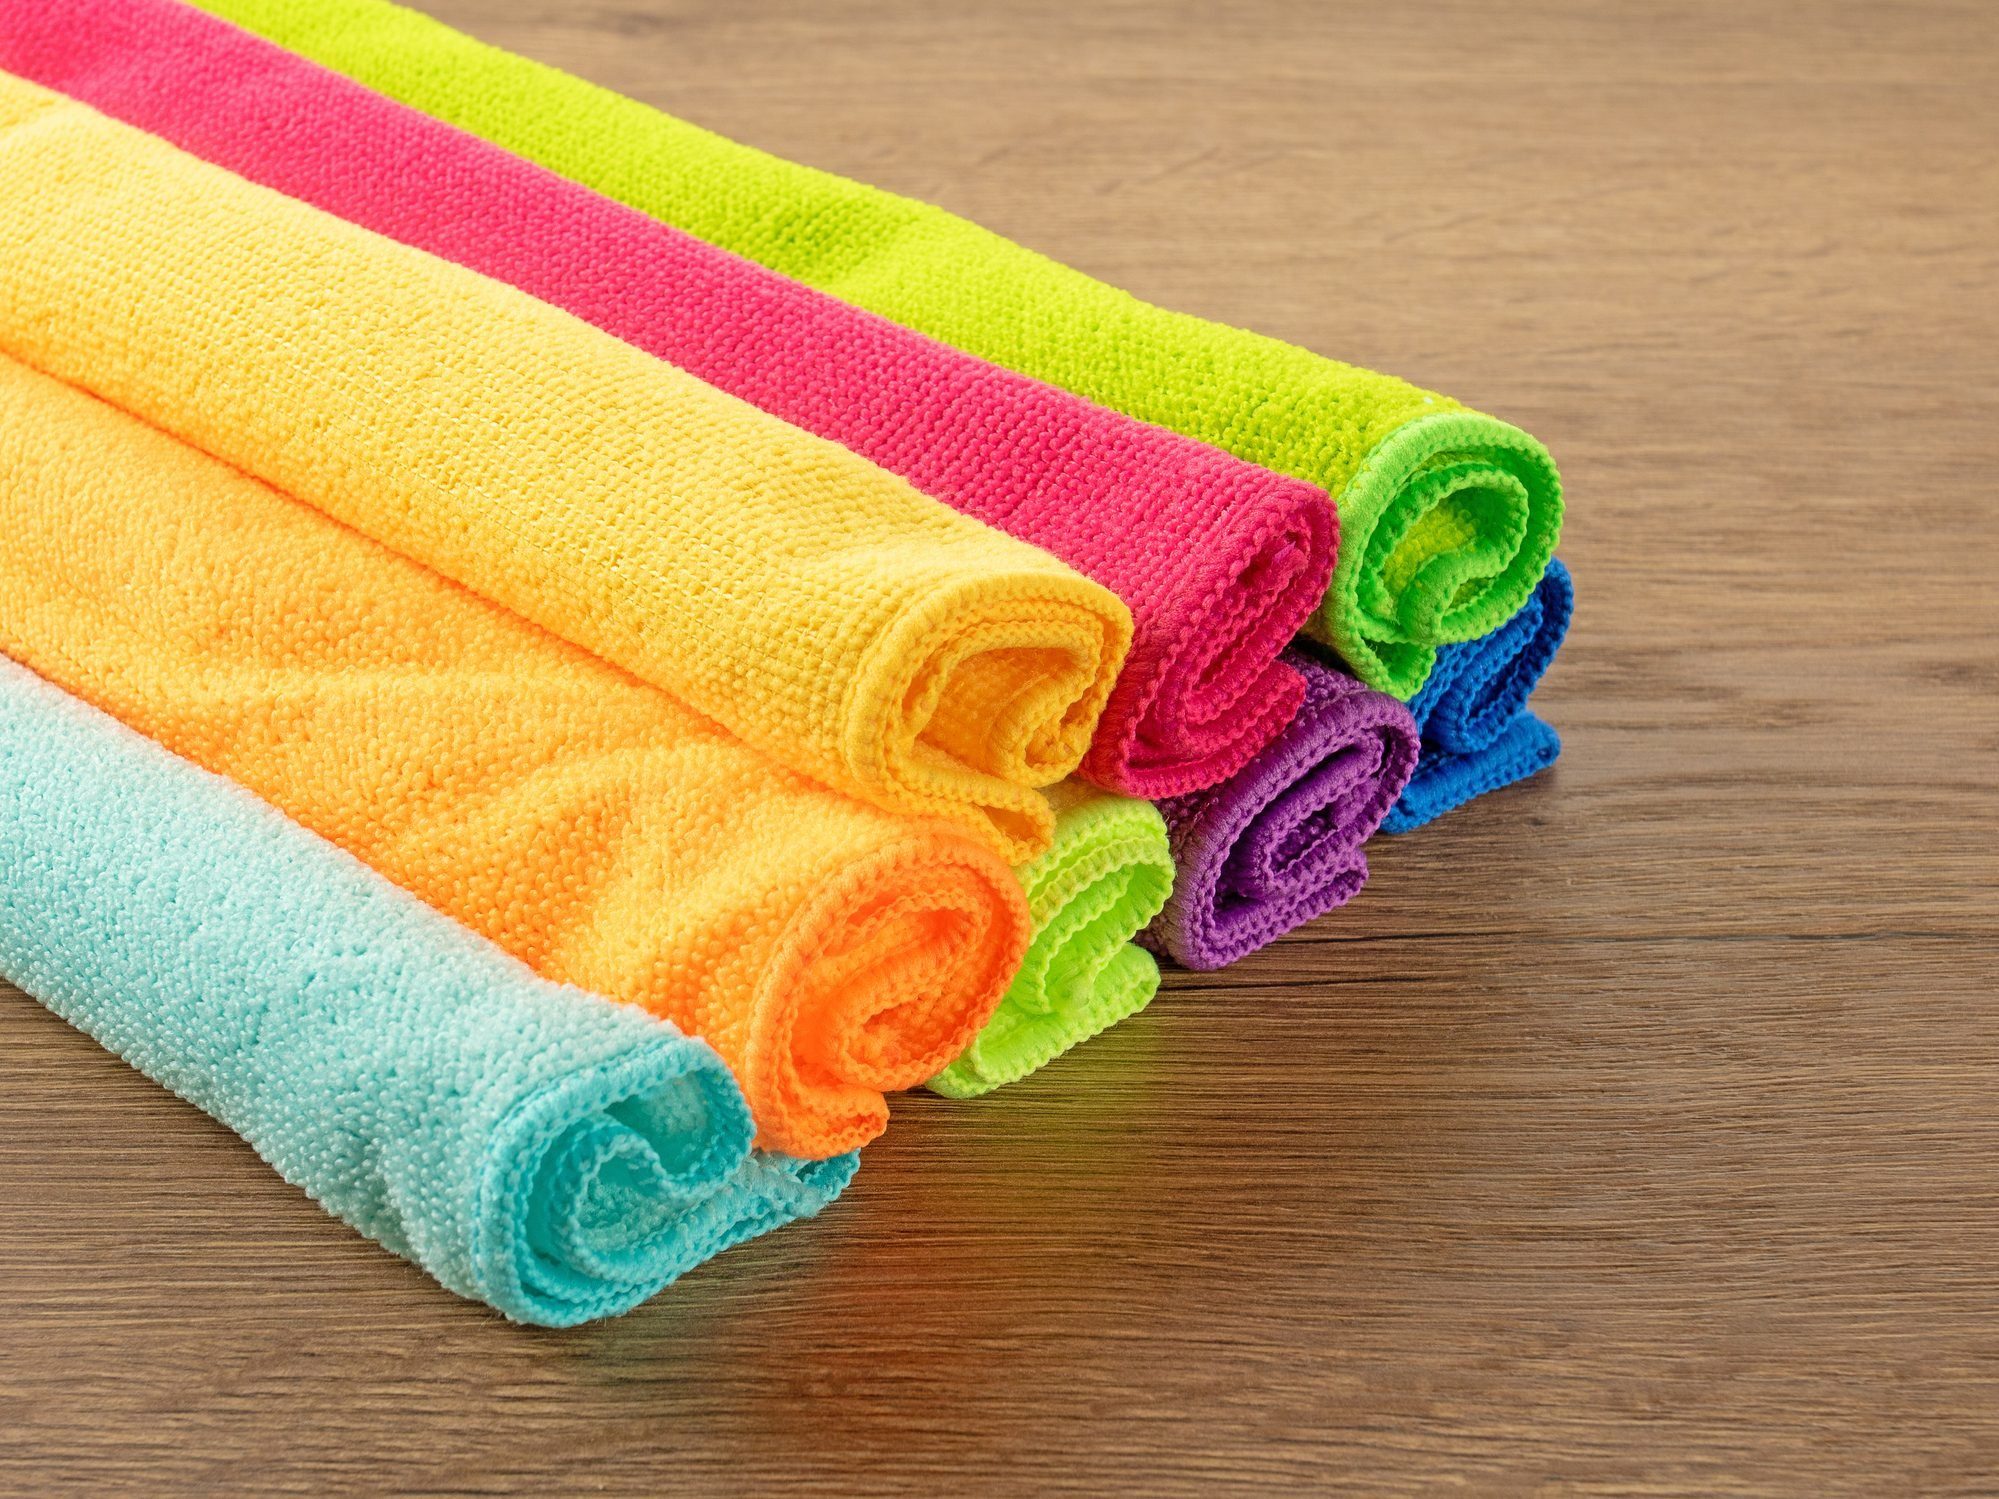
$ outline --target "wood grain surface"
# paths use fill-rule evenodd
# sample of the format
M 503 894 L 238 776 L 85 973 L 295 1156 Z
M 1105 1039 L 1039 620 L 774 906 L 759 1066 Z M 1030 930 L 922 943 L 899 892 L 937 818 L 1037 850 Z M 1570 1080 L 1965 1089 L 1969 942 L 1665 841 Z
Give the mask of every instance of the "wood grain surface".
M 1027 1083 L 973 1105 L 910 1097 L 845 1199 L 821 1218 L 729 1255 L 628 1319 L 571 1333 L 526 1332 L 458 1300 L 317 1211 L 230 1136 L 16 994 L 0 995 L 0 1488 L 10 1493 L 1967 1495 L 1999 1493 L 1999 499 L 1999 86 L 1999 6 L 1743 0 L 1168 4 L 901 0 L 424 0 L 442 19 L 781 153 L 937 201 L 1154 300 L 1253 327 L 1450 392 L 1540 433 L 1564 465 L 1579 616 L 1540 702 L 1568 745 L 1555 772 L 1374 852 L 1374 882 L 1350 908 L 1218 977 L 1173 976 L 1148 1013 Z

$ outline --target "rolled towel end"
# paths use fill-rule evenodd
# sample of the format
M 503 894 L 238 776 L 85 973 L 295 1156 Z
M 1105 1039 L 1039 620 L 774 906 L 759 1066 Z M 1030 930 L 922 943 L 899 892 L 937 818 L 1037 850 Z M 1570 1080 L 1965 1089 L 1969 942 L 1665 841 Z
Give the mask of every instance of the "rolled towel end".
M 1482 795 L 1527 778 L 1552 765 L 1561 751 L 1556 731 L 1526 710 L 1526 703 L 1562 644 L 1573 613 L 1575 588 L 1566 567 L 1556 558 L 1521 611 L 1498 629 L 1479 639 L 1444 647 L 1432 677 L 1410 705 L 1422 736 L 1422 752 L 1413 778 L 1382 826 L 1388 834 L 1411 831 Z
M 1178 869 L 1175 891 L 1142 941 L 1191 969 L 1223 967 L 1354 897 L 1368 876 L 1362 846 L 1400 796 L 1417 762 L 1417 729 L 1407 706 L 1295 651 L 1285 658 L 1307 681 L 1306 702 L 1284 734 L 1227 783 L 1213 790 L 1163 804 Z
M 889 1115 L 885 1094 L 924 1083 L 964 1050 L 1000 1005 L 1029 945 L 1032 920 L 1025 895 L 1010 868 L 966 839 L 931 834 L 889 845 L 844 872 L 798 912 L 764 978 L 738 1076 L 757 1120 L 761 1147 L 812 1160 L 855 1150 L 883 1132 Z
M 1142 1010 L 1158 988 L 1157 962 L 1130 940 L 1156 916 L 1172 888 L 1173 867 L 1164 820 L 1153 805 L 1071 785 L 1060 789 L 1055 843 L 1048 854 L 1018 872 L 1036 928 L 1031 945 L 998 1011 L 965 1050 L 927 1084 L 933 1092 L 968 1099 L 1020 1080 L 1073 1047 Z
M 1047 572 L 976 576 L 936 590 L 880 639 L 848 716 L 848 757 L 859 785 L 881 804 L 897 811 L 944 818 L 970 829 L 1011 865 L 1032 860 L 1049 848 L 1054 815 L 1040 789 L 1058 783 L 1081 764 L 1132 645 L 1131 612 L 1116 595 L 1049 558 Z
M 1291 720 L 1303 698 L 1303 683 L 1277 658 L 1318 607 L 1330 583 L 1339 536 L 1338 514 L 1321 491 L 1307 484 L 1253 471 L 1226 508 L 1238 522 L 1230 535 L 1201 550 L 1202 565 L 1188 570 L 1176 602 L 1148 614 L 1081 771 L 1094 784 L 1129 795 L 1157 799 L 1204 789 L 1232 776 Z M 1183 545 L 1183 539 L 1164 535 L 1163 545 Z
M 1528 433 L 1494 418 L 1463 410 L 1428 415 L 1399 427 L 1373 449 L 1339 498 L 1343 543 L 1326 604 L 1314 620 L 1311 633 L 1334 648 L 1364 683 L 1405 700 L 1420 689 L 1435 664 L 1438 645 L 1475 638 L 1496 628 L 1520 609 L 1544 574 L 1559 537 L 1563 506 L 1558 472 L 1546 449 Z
M 513 1320 L 560 1327 L 622 1314 L 715 1255 L 787 1223 L 814 1216 L 843 1192 L 859 1165 L 854 1152 L 812 1162 L 755 1151 L 704 1195 L 677 1195 L 668 1181 L 647 1169 L 650 1146 L 631 1143 L 641 1125 L 625 1136 L 592 1120 L 568 1131 L 549 1161 L 567 1180 L 541 1180 L 511 1205 L 529 1215 L 526 1235 L 515 1220 L 498 1218 L 491 1279 L 480 1294 Z M 635 1112 L 657 1100 L 635 1100 Z M 573 1166 L 582 1166 L 587 1175 L 570 1175 Z
M 1498 629 L 1479 639 L 1442 649 L 1435 671 L 1411 704 L 1428 752 L 1433 748 L 1455 754 L 1477 753 L 1495 744 L 1521 712 L 1565 639 L 1574 606 L 1573 582 L 1565 566 L 1555 558 L 1520 612 Z
M 1497 739 L 1474 752 L 1458 754 L 1426 747 L 1414 778 L 1381 826 L 1385 834 L 1411 832 L 1485 794 L 1529 778 L 1552 766 L 1560 756 L 1561 742 L 1556 730 L 1531 712 L 1521 712 Z
M 734 1178 L 747 1162 L 754 1128 L 750 1113 L 723 1062 L 711 1050 L 669 1034 L 658 1042 L 552 1080 L 514 1105 L 488 1143 L 473 1226 L 474 1293 L 516 1320 L 560 1327 L 621 1313 L 644 1301 L 691 1268 L 741 1237 L 753 1207 Z

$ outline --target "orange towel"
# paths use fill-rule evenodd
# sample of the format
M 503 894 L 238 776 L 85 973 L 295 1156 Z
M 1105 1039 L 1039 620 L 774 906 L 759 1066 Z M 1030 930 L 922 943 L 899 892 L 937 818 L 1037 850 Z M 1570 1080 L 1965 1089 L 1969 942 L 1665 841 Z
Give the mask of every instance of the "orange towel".
M 808 435 L 526 294 L 254 185 L 40 87 L 0 72 L 0 349 L 109 401 L 633 672 L 791 768 L 890 810 L 958 819 L 1016 863 L 1046 850 L 1054 817 L 1041 791 L 1078 767 L 1132 636 L 1126 605 L 1049 555 L 951 510 L 836 444 Z
M 713 1043 L 741 1079 L 766 1148 L 819 1158 L 871 1140 L 887 1120 L 883 1092 L 924 1082 L 964 1049 L 998 1004 L 1029 940 L 1029 915 L 1017 880 L 1000 858 L 951 824 L 890 816 L 777 767 L 671 697 L 94 397 L 0 356 L 0 650 L 189 759 L 238 782 L 551 978 L 640 1004 Z

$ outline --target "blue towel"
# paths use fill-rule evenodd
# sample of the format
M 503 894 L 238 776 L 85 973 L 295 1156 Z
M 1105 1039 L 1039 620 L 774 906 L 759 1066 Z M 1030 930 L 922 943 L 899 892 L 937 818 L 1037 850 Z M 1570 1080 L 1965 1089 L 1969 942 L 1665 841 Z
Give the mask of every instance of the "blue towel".
M 824 1206 L 853 1175 L 853 1155 L 808 1164 L 751 1152 L 752 1120 L 735 1082 L 712 1049 L 639 1010 L 549 983 L 228 781 L 205 773 L 0 656 L 0 972 L 136 1067 L 236 1130 L 280 1173 L 356 1229 L 420 1265 L 447 1287 L 521 1321 L 564 1326 L 627 1310 L 721 1249 Z
M 1538 586 L 1521 610 L 1501 627 L 1477 639 L 1441 648 L 1431 677 L 1409 705 L 1423 736 L 1420 755 L 1413 778 L 1381 827 L 1387 833 L 1408 832 L 1483 794 L 1525 778 L 1555 763 L 1561 747 L 1555 730 L 1526 709 L 1527 700 L 1559 649 L 1573 613 L 1573 582 L 1562 562 L 1553 559 Z

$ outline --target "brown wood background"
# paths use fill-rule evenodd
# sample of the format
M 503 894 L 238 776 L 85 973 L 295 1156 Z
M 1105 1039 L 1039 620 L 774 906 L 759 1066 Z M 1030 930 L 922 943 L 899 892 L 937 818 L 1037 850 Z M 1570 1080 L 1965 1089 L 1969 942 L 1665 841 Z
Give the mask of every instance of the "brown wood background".
M 779 152 L 938 201 L 1158 301 L 1252 326 L 1452 392 L 1541 433 L 1566 468 L 1579 621 L 1541 702 L 1569 745 L 1558 771 L 1376 853 L 1374 883 L 1352 907 L 1219 978 L 1176 977 L 1146 1015 L 1035 1079 L 975 1106 L 912 1097 L 841 1205 L 705 1269 L 633 1317 L 565 1335 L 507 1327 L 324 1217 L 234 1139 L 17 995 L 0 996 L 0 1486 L 14 1493 L 431 1493 L 1964 1495 L 1999 1493 L 1999 707 L 1999 412 L 1999 5 L 1966 3 L 1521 0 L 1422 4 L 631 0 L 424 0 L 441 18 Z

